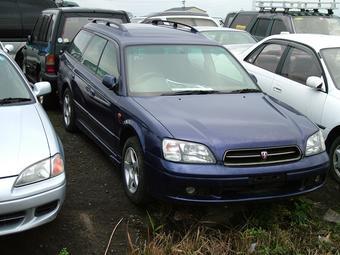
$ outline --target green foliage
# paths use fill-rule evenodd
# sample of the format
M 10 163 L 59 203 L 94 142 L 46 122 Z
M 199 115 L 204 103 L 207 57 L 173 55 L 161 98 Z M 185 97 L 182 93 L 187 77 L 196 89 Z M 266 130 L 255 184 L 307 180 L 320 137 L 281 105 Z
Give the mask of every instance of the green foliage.
M 70 254 L 67 249 L 68 248 L 64 248 L 57 254 L 60 255 L 70 255 Z

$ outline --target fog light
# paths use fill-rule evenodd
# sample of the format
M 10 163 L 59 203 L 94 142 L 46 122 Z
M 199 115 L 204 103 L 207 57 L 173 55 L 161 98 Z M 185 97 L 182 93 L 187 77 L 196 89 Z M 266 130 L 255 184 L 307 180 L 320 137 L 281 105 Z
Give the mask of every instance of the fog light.
M 321 181 L 321 177 L 319 174 L 318 176 L 316 176 L 314 181 L 316 182 L 314 183 L 319 183 Z
M 187 187 L 186 190 L 187 194 L 191 195 L 195 194 L 196 190 L 194 187 Z

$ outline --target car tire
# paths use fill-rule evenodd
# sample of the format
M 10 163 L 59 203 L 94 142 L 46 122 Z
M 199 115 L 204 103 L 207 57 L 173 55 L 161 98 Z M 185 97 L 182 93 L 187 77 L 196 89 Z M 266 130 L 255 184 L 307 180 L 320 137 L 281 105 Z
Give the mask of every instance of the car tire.
M 66 130 L 70 132 L 74 132 L 76 131 L 75 118 L 75 114 L 73 96 L 71 90 L 68 88 L 66 88 L 63 95 L 62 107 L 63 123 Z
M 131 137 L 127 139 L 124 145 L 122 156 L 122 165 L 121 163 L 123 181 L 125 192 L 131 201 L 137 205 L 141 205 L 146 203 L 148 199 L 147 195 L 144 162 L 144 154 L 139 141 L 138 137 Z
M 339 164 L 340 158 L 340 137 L 337 137 L 333 142 L 330 148 L 329 152 L 331 167 L 330 166 L 331 172 L 336 181 L 340 183 L 340 162 Z

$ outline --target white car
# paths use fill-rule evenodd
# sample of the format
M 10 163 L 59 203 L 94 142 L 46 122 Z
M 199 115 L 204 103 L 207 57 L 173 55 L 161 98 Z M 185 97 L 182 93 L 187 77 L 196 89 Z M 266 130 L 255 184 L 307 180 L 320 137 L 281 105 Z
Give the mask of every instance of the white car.
M 195 27 L 199 32 L 209 39 L 217 42 L 222 45 L 235 55 L 239 55 L 245 52 L 249 48 L 255 44 L 256 44 L 256 40 L 246 31 L 229 28 L 221 27 Z
M 246 51 L 242 57 L 242 61 L 248 72 L 256 76 L 258 83 L 262 90 L 271 96 L 287 104 L 308 117 L 319 126 L 324 135 L 331 162 L 331 171 L 336 180 L 340 183 L 340 36 L 336 36 L 309 34 L 282 34 L 269 37 L 260 42 Z

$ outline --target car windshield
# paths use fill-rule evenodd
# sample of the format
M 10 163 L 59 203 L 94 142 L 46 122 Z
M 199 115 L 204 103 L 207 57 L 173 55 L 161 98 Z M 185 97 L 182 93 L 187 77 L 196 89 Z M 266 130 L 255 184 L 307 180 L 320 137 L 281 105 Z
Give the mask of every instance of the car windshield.
M 336 35 L 340 35 L 340 19 L 338 18 L 334 18 L 318 16 L 299 16 L 293 18 L 293 22 L 295 27 L 296 33 L 308 33 L 317 34 Z
M 126 48 L 127 74 L 128 90 L 130 95 L 136 96 L 175 95 L 179 94 L 220 93 L 253 92 L 259 92 L 259 88 L 254 83 L 246 72 L 235 58 L 222 47 L 218 46 L 186 45 L 143 45 L 141 46 L 130 46 Z
M 18 72 L 13 65 L 5 56 L 0 54 L 0 78 L 1 76 L 0 85 L 0 106 L 4 104 L 5 101 L 7 105 L 7 103 L 17 101 L 15 102 L 22 101 L 31 101 L 32 97 L 24 81 Z
M 321 54 L 326 64 L 327 68 L 330 73 L 334 83 L 337 88 L 340 89 L 340 72 L 339 74 L 340 66 L 340 48 L 332 48 L 328 49 L 325 49 L 321 50 Z
M 252 44 L 256 43 L 255 39 L 249 34 L 245 32 L 221 30 L 213 30 L 211 31 L 203 31 L 202 34 L 208 38 L 217 42 L 223 45 L 242 44 Z

